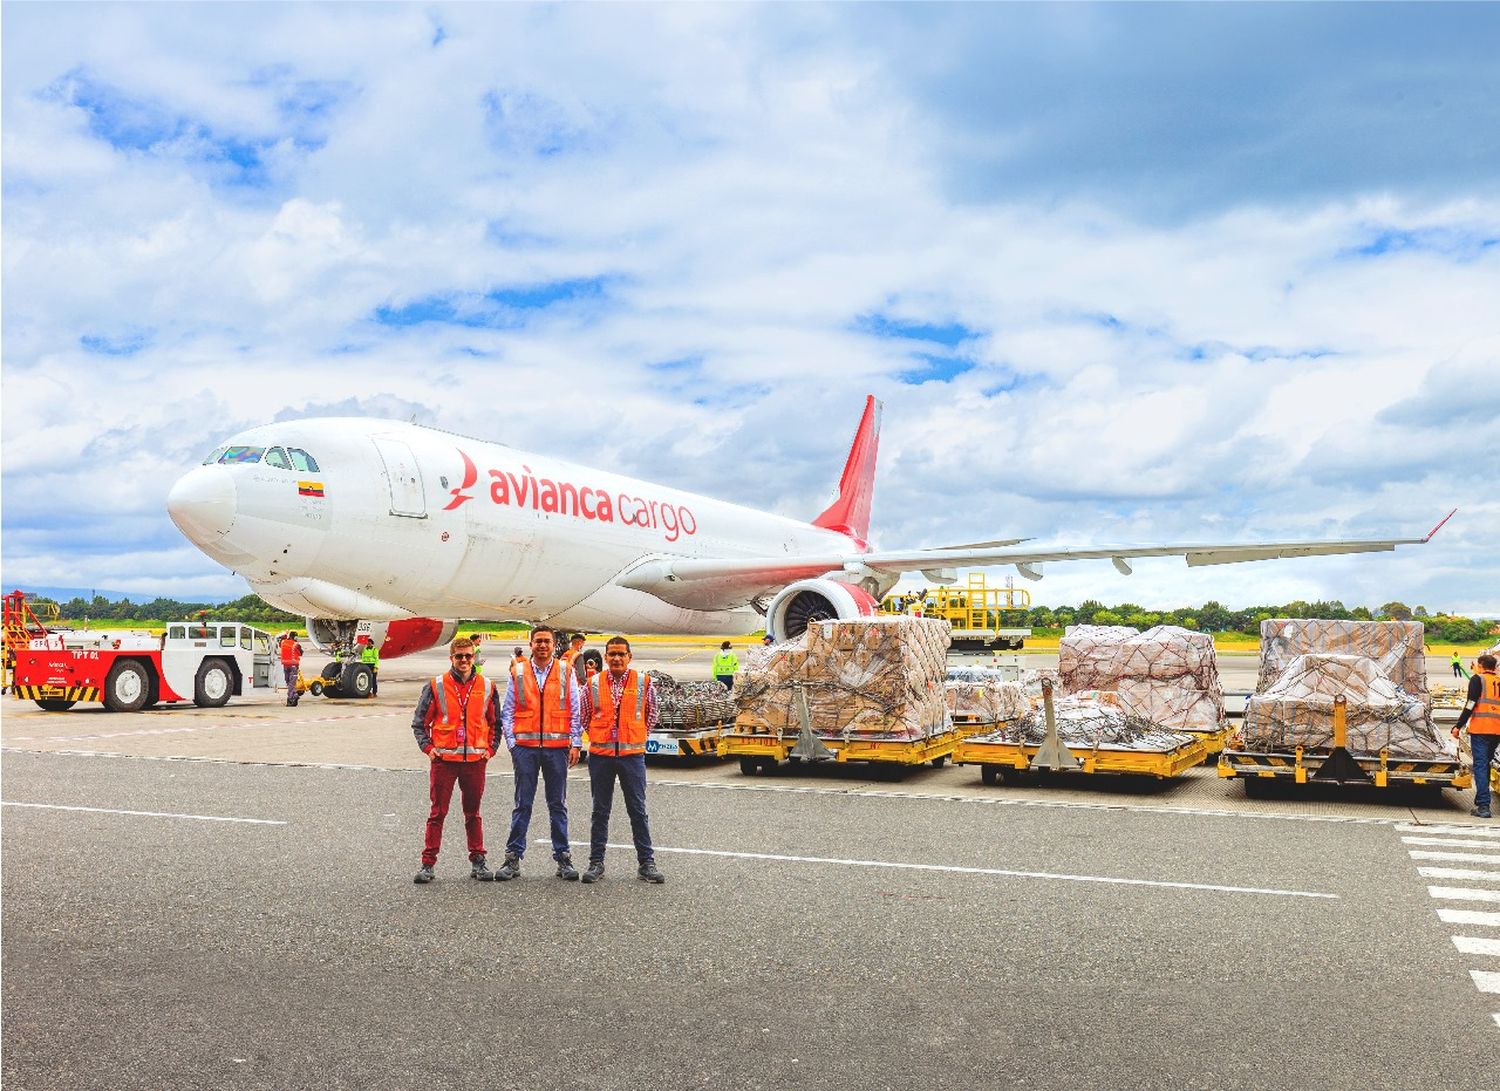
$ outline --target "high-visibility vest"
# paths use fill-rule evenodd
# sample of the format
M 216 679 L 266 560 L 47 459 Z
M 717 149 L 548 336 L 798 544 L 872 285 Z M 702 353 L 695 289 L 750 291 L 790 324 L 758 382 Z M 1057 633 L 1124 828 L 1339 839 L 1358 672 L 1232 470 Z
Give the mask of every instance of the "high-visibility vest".
M 295 640 L 290 638 L 283 638 L 279 645 L 279 653 L 280 661 L 283 666 L 295 666 L 299 664 L 302 653 L 299 643 Z
M 513 661 L 511 676 L 514 694 L 513 727 L 516 746 L 567 748 L 571 745 L 570 673 L 566 665 L 556 661 L 547 675 L 543 690 L 539 693 L 531 661 L 524 660 Z
M 739 666 L 737 656 L 731 651 L 721 651 L 715 655 L 712 666 L 712 673 L 716 676 L 732 675 L 737 672 Z
M 379 660 L 379 649 L 372 643 L 361 646 L 360 654 L 360 662 L 374 666 L 378 666 Z
M 472 676 L 467 687 L 459 683 L 449 671 L 431 679 L 432 699 L 428 714 L 428 724 L 435 755 L 448 760 L 463 761 L 480 761 L 490 757 L 490 727 L 484 714 L 493 691 L 491 682 L 479 676 Z
M 611 757 L 644 754 L 648 735 L 645 714 L 645 697 L 648 680 L 635 670 L 628 670 L 619 703 L 615 704 L 610 687 L 610 671 L 599 672 L 591 684 L 595 686 L 588 732 L 591 755 Z
M 1500 674 L 1480 668 L 1475 677 L 1481 680 L 1481 691 L 1468 722 L 1469 734 L 1500 734 Z

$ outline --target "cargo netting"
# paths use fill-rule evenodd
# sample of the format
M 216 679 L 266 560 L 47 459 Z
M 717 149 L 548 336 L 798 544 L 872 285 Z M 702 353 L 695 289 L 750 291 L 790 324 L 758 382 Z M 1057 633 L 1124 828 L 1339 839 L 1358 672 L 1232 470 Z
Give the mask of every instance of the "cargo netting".
M 1213 732 L 1225 724 L 1223 694 L 1212 635 L 1174 626 L 1157 626 L 1142 632 L 1126 626 L 1074 626 L 1067 629 L 1059 647 L 1059 674 L 1064 692 L 1112 691 L 1118 692 L 1141 717 L 1169 731 Z
M 1393 683 L 1375 659 L 1358 655 L 1312 653 L 1294 657 L 1283 666 L 1273 684 L 1248 699 L 1242 731 L 1242 749 L 1261 752 L 1289 752 L 1299 745 L 1312 752 L 1332 749 L 1335 697 L 1346 698 L 1347 749 L 1354 755 L 1371 757 L 1386 749 L 1393 758 L 1453 758 L 1458 747 L 1448 734 L 1434 728 L 1427 703 Z
M 1360 656 L 1372 659 L 1389 680 L 1408 694 L 1426 703 L 1430 703 L 1424 649 L 1425 630 L 1421 622 L 1373 622 L 1294 619 L 1272 619 L 1261 622 L 1260 669 L 1256 693 L 1267 693 L 1297 657 L 1310 653 Z
M 1031 703 L 1024 683 L 1007 678 L 1001 671 L 984 667 L 949 667 L 945 683 L 946 706 L 951 717 L 956 721 L 989 724 L 1016 718 L 1029 710 Z
M 657 697 L 658 727 L 669 729 L 698 728 L 733 720 L 737 712 L 734 699 L 721 683 L 714 681 L 679 681 L 665 672 L 649 671 Z
M 942 733 L 949 726 L 943 690 L 950 628 L 945 620 L 902 616 L 814 623 L 802 638 L 773 645 L 764 656 L 748 657 L 749 666 L 736 692 L 737 730 L 786 735 L 802 730 L 797 698 L 799 691 L 805 693 L 813 730 L 820 738 L 914 740 Z
M 1053 698 L 1054 712 L 1059 740 L 1071 750 L 1088 750 L 1096 747 L 1151 752 L 1169 752 L 1196 742 L 1192 734 L 1166 730 L 1155 724 L 1120 694 L 1112 691 L 1086 691 Z M 974 741 L 1038 746 L 1046 736 L 1045 708 L 1038 705 L 1016 720 Z

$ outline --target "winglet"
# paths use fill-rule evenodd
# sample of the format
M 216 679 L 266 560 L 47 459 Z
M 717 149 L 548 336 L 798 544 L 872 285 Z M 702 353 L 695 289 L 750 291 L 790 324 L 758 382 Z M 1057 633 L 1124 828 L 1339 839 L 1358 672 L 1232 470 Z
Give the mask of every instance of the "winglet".
M 1438 522 L 1426 536 L 1421 539 L 1421 543 L 1425 544 L 1431 540 L 1436 534 L 1452 517 L 1459 510 L 1455 508 L 1446 515 L 1443 519 Z
M 839 484 L 839 494 L 834 503 L 812 521 L 813 525 L 841 533 L 853 539 L 861 551 L 868 548 L 867 541 L 877 455 L 882 405 L 873 395 L 868 395 L 863 414 L 853 440 Z

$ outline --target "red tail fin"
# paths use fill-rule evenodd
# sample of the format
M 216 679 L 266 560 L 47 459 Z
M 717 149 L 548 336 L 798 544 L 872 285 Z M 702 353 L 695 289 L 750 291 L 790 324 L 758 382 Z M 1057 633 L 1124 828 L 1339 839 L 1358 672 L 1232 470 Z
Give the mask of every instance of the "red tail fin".
M 845 534 L 854 540 L 860 549 L 866 549 L 877 456 L 882 405 L 873 395 L 869 395 L 839 482 L 839 495 L 832 505 L 812 521 L 813 525 Z

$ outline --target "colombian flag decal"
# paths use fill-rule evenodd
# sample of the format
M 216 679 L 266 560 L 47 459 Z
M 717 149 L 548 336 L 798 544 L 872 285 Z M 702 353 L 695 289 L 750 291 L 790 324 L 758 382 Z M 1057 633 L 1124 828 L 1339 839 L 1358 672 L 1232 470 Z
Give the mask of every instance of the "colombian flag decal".
M 325 496 L 322 482 L 306 481 L 298 481 L 298 491 L 300 496 L 322 498 Z

